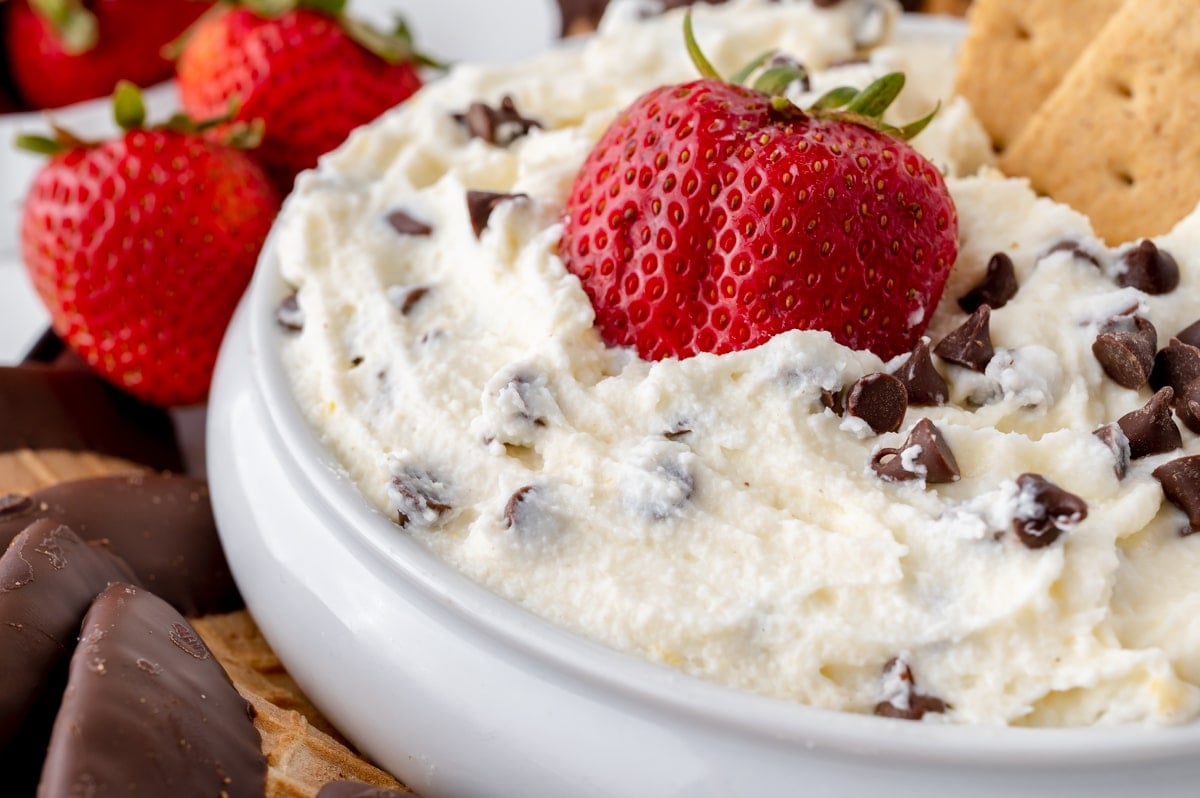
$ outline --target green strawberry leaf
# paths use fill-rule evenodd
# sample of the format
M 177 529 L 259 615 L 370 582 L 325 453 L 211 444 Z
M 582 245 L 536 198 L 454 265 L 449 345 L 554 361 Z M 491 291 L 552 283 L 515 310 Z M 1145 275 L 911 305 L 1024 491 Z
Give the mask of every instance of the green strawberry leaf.
M 751 75 L 760 68 L 771 58 L 778 52 L 774 50 L 768 50 L 753 59 L 736 72 L 729 80 L 732 84 L 744 85 Z
M 812 111 L 835 109 L 844 107 L 858 96 L 858 90 L 852 87 L 846 86 L 842 86 L 830 90 L 817 99 L 811 107 Z
M 878 119 L 894 101 L 905 85 L 905 74 L 896 72 L 888 74 L 874 81 L 859 93 L 845 108 L 847 112 L 858 114 L 871 118 Z
M 722 81 L 722 77 L 704 55 L 695 39 L 690 8 L 685 14 L 683 24 L 685 46 L 688 54 L 701 77 Z
M 924 117 L 897 128 L 893 128 L 892 133 L 901 139 L 908 140 L 914 137 L 926 128 L 936 115 L 940 109 L 941 103 L 939 101 L 931 112 Z
M 17 134 L 14 141 L 16 147 L 36 154 L 52 156 L 65 151 L 69 148 L 61 142 L 52 138 L 35 134 Z
M 296 5 L 334 17 L 338 17 L 344 13 L 346 5 L 346 0 L 300 0 Z
M 803 81 L 808 75 L 807 71 L 803 66 L 796 64 L 783 64 L 765 69 L 754 82 L 753 88 L 771 96 L 782 95 L 788 86 L 798 81 Z

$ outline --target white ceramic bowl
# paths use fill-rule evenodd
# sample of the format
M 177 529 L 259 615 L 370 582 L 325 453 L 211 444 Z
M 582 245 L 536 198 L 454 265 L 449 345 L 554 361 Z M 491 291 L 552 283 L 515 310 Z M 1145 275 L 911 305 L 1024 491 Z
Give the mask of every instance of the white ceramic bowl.
M 275 305 L 286 292 L 270 245 L 224 344 L 210 402 L 208 435 L 209 477 L 222 541 L 243 594 L 265 635 L 303 689 L 351 741 L 426 796 L 718 796 L 817 795 L 960 796 L 1195 796 L 1200 782 L 1200 726 L 1066 730 L 959 727 L 834 713 L 737 692 L 613 651 L 555 627 L 465 578 L 429 553 L 363 499 L 307 425 L 291 395 L 279 353 L 283 333 L 274 320 Z
M 1200 723 L 1177 728 L 1021 729 L 949 726 L 834 713 L 738 692 L 612 650 L 561 630 L 475 584 L 430 554 L 362 498 L 301 416 L 282 369 L 275 306 L 287 292 L 269 243 L 252 286 L 230 330 L 219 363 L 208 415 L 209 476 L 221 538 L 243 594 L 269 642 L 310 697 L 351 740 L 425 796 L 894 796 L 1090 796 L 1195 796 L 1200 788 Z

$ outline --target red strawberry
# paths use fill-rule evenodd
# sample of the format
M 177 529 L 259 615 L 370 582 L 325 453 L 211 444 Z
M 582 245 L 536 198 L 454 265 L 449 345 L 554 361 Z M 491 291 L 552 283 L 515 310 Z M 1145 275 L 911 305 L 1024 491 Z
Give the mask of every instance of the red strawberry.
M 25 145 L 56 152 L 35 179 L 25 203 L 21 230 L 23 258 L 34 285 L 50 312 L 54 329 L 94 370 L 138 397 L 161 405 L 190 404 L 205 398 L 223 332 L 251 275 L 260 249 L 279 206 L 279 198 L 264 171 L 240 149 L 210 140 L 178 119 L 168 127 L 141 129 L 141 99 L 131 84 L 120 84 L 114 101 L 126 132 L 120 138 L 88 145 L 60 132 L 57 140 L 23 137 Z
M 415 92 L 422 83 L 417 68 L 418 61 L 404 32 L 386 36 L 340 14 L 344 2 L 308 0 L 309 9 L 285 2 L 291 8 L 275 16 L 260 15 L 249 2 L 246 7 L 226 7 L 222 13 L 204 19 L 190 35 L 177 65 L 182 104 L 193 117 L 205 118 L 227 112 L 233 103 L 237 120 L 263 119 L 267 133 L 258 155 L 282 189 L 289 189 L 295 174 L 316 164 L 318 156 L 338 146 L 352 129 L 369 121 Z
M 6 41 L 6 48 L 16 86 L 23 98 L 34 107 L 51 108 L 110 94 L 120 78 L 147 86 L 170 77 L 173 64 L 160 54 L 163 47 L 176 38 L 204 12 L 209 4 L 192 0 L 92 0 L 85 5 L 81 0 L 15 0 L 11 5 Z
M 561 248 L 567 267 L 580 278 L 594 306 L 598 328 L 609 345 L 634 346 L 643 358 L 688 357 L 700 352 L 721 353 L 753 347 L 790 329 L 826 329 L 842 344 L 889 358 L 911 349 L 927 325 L 957 254 L 957 214 L 938 169 L 893 134 L 915 135 L 931 117 L 896 130 L 877 119 L 903 86 L 903 75 L 890 75 L 861 92 L 839 88 L 807 112 L 764 92 L 722 82 L 693 44 L 689 20 L 685 21 L 687 43 L 705 79 L 649 91 L 622 113 L 600 139 L 582 167 L 570 193 Z M 779 67 L 763 72 L 764 85 L 787 85 L 789 77 Z

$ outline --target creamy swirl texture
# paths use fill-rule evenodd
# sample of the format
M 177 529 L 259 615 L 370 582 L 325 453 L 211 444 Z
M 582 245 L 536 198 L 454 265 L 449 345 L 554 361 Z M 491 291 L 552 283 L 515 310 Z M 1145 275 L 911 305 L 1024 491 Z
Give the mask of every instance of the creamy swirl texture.
M 1165 500 L 1153 468 L 1200 449 L 1192 432 L 1172 451 L 1133 460 L 1119 477 L 1120 434 L 1114 449 L 1093 432 L 1148 403 L 1152 390 L 1122 388 L 1108 377 L 1091 349 L 1098 333 L 1136 313 L 1156 326 L 1161 343 L 1200 317 L 1200 217 L 1190 217 L 1156 243 L 1179 261 L 1181 287 L 1157 296 L 1119 284 L 1124 248 L 1107 248 L 1083 216 L 992 170 L 987 138 L 963 101 L 949 97 L 954 51 L 946 36 L 902 35 L 861 57 L 864 5 L 736 0 L 694 12 L 699 43 L 725 74 L 770 48 L 792 55 L 813 69 L 812 94 L 902 68 L 911 78 L 895 114 L 910 120 L 943 101 L 937 119 L 913 144 L 943 170 L 960 214 L 961 253 L 928 334 L 936 343 L 967 318 L 955 301 L 979 283 L 994 254 L 1009 256 L 1020 289 L 989 321 L 995 355 L 982 372 L 935 360 L 950 389 L 943 406 L 909 407 L 899 431 L 876 434 L 862 419 L 835 413 L 828 398 L 866 375 L 900 367 L 838 345 L 824 332 L 789 332 L 747 352 L 648 363 L 600 341 L 586 294 L 557 255 L 564 201 L 578 167 L 614 115 L 649 87 L 692 79 L 676 13 L 645 21 L 630 13 L 610 15 L 596 37 L 508 68 L 462 66 L 365 129 L 298 182 L 274 237 L 284 279 L 296 288 L 303 329 L 286 333 L 284 355 L 299 404 L 363 493 L 407 533 L 481 584 L 570 630 L 724 684 L 810 705 L 854 712 L 906 708 L 936 696 L 925 721 L 1038 725 L 1184 721 L 1200 713 L 1200 535 L 1184 536 L 1185 516 Z M 933 421 L 958 461 L 960 479 L 934 484 L 913 447 L 899 453 L 916 479 L 885 481 L 870 466 L 880 449 L 901 447 L 921 418 Z M 1020 477 L 1033 472 L 1087 503 L 1051 543 L 1034 548 L 1012 531 L 1043 511 L 1044 498 Z M 459 116 L 475 101 L 499 108 L 504 95 L 540 127 L 508 130 L 494 143 L 469 135 Z M 466 198 L 469 191 L 498 193 L 482 231 L 476 236 Z

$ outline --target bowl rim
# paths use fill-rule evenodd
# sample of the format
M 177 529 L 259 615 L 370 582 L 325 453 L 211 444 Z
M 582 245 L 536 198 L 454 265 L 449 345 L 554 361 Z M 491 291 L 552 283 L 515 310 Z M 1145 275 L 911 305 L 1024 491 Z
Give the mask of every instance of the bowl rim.
M 277 306 L 292 290 L 281 274 L 277 242 L 279 221 L 264 246 L 246 301 L 251 383 L 265 410 L 263 417 L 287 469 L 304 480 L 310 500 L 322 502 L 344 527 L 328 539 L 354 550 L 356 559 L 371 557 L 397 575 L 396 589 L 414 590 L 475 631 L 510 650 L 520 652 L 602 692 L 759 742 L 902 762 L 908 765 L 1007 766 L 1056 769 L 1103 763 L 1107 766 L 1140 765 L 1193 756 L 1200 750 L 1200 721 L 1170 726 L 1139 724 L 1079 728 L 1023 727 L 904 721 L 806 706 L 717 684 L 615 649 L 558 626 L 468 578 L 406 534 L 365 499 L 308 422 L 292 392 L 281 354 L 286 334 L 275 321 Z M 961 36 L 965 28 L 958 19 L 935 19 L 900 22 L 936 36 Z

